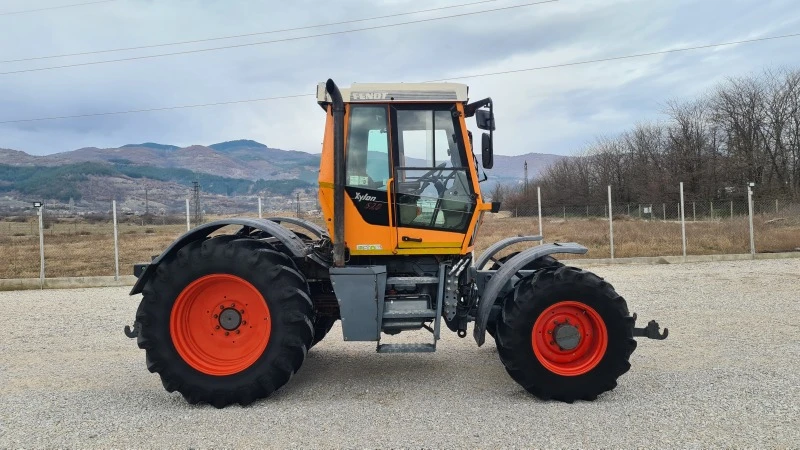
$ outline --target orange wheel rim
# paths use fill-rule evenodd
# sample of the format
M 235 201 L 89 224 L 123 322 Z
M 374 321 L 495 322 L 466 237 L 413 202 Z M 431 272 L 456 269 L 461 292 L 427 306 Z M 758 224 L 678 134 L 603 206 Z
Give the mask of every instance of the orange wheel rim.
M 271 318 L 269 308 L 263 296 L 252 284 L 239 277 L 226 274 L 213 274 L 199 278 L 184 288 L 175 301 L 170 315 L 170 332 L 175 348 L 184 361 L 196 370 L 209 375 L 222 376 L 236 374 L 250 367 L 262 355 L 268 344 L 271 331 Z
M 604 356 L 608 343 L 608 334 L 604 321 L 594 309 L 583 303 L 574 301 L 561 301 L 545 309 L 535 322 L 532 329 L 531 340 L 533 351 L 540 363 L 551 372 L 564 376 L 577 376 L 587 373 L 597 366 Z

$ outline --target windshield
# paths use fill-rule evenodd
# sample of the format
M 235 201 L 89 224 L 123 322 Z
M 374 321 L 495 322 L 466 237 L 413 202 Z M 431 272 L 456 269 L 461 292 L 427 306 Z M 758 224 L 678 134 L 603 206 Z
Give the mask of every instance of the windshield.
M 393 107 L 394 125 L 396 144 L 396 168 L 398 184 L 398 221 L 400 226 L 464 231 L 468 226 L 474 204 L 474 198 L 467 168 L 469 161 L 466 156 L 458 114 L 452 106 L 438 105 L 425 108 L 400 105 Z

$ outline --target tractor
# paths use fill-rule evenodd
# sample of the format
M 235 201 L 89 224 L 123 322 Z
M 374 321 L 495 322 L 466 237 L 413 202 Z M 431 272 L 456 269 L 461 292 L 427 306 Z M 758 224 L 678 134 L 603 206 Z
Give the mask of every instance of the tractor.
M 585 254 L 588 249 L 575 243 L 542 243 L 542 236 L 514 236 L 496 242 L 476 257 L 473 250 L 485 213 L 498 212 L 501 204 L 486 200 L 479 187 L 493 163 L 494 105 L 490 97 L 469 103 L 467 85 L 452 83 L 355 84 L 342 90 L 330 79 L 317 85 L 317 102 L 327 115 L 319 174 L 319 200 L 324 226 L 295 217 L 235 218 L 209 222 L 188 231 L 149 263 L 133 266 L 137 280 L 130 294 L 143 294 L 132 326 L 124 330 L 145 352 L 148 371 L 158 373 L 167 392 L 179 391 L 190 404 L 205 402 L 219 408 L 236 403 L 245 406 L 282 388 L 300 368 L 310 349 L 326 337 L 338 319 L 345 341 L 373 341 L 378 353 L 435 352 L 443 327 L 464 338 L 471 321 L 477 346 L 485 344 L 487 331 L 496 344 L 500 360 L 511 378 L 536 397 L 567 402 L 592 399 L 616 387 L 618 377 L 630 369 L 629 358 L 637 345 L 636 337 L 666 339 L 655 320 L 638 329 L 623 297 L 607 282 L 593 273 L 561 264 L 551 254 Z M 430 338 L 418 343 L 381 343 L 381 337 L 418 329 Z M 481 133 L 480 165 L 466 121 L 473 116 Z M 520 242 L 525 249 L 498 257 Z

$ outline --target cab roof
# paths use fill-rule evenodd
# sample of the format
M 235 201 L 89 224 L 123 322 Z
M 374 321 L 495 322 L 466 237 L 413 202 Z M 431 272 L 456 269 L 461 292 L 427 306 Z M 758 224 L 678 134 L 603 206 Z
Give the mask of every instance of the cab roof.
M 353 83 L 351 87 L 340 89 L 344 103 L 379 102 L 383 103 L 390 102 L 466 102 L 468 98 L 468 86 L 460 83 Z M 317 102 L 323 107 L 332 101 L 326 90 L 324 81 L 317 84 Z

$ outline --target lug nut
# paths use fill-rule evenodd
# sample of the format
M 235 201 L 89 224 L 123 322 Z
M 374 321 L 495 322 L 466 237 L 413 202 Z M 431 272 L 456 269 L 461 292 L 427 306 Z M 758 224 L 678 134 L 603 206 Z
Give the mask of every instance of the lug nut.
M 220 305 L 220 309 L 223 310 L 224 310 L 224 305 Z
M 242 321 L 242 325 L 246 325 L 248 323 L 246 321 Z
M 246 313 L 245 312 L 245 310 L 243 309 L 239 312 L 242 314 Z
M 236 334 L 240 334 L 240 330 L 237 329 L 236 332 Z
M 227 330 L 225 333 L 225 336 L 228 336 L 229 334 L 229 333 Z
M 233 304 L 232 302 L 230 306 L 233 308 L 235 306 L 234 302 Z
M 219 317 L 217 316 L 219 315 L 215 314 L 213 316 L 215 319 Z
M 550 341 L 550 345 L 555 345 L 555 341 Z
M 216 330 L 220 329 L 220 327 L 218 324 L 216 327 L 215 325 L 215 329 L 218 329 Z

